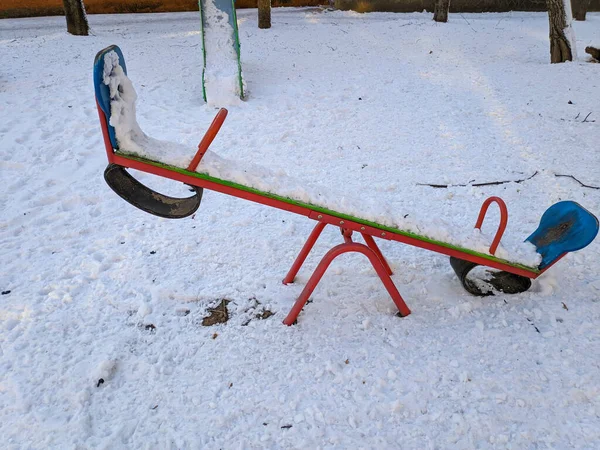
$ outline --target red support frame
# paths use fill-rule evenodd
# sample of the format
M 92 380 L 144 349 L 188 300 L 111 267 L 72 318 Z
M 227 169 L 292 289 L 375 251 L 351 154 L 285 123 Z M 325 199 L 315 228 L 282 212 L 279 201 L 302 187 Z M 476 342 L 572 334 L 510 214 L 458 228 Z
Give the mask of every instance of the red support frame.
M 373 238 L 373 237 L 365 233 L 361 233 L 361 234 L 367 245 L 370 249 L 374 252 L 381 262 L 388 275 L 394 275 L 390 267 Z
M 295 278 L 297 274 L 304 262 L 317 240 L 320 235 L 327 224 L 323 222 L 318 222 L 305 243 L 300 252 L 289 271 L 283 280 L 283 284 L 287 285 L 288 284 L 293 283 Z
M 411 312 L 390 277 L 391 271 L 375 242 L 369 235 L 373 246 L 352 242 L 352 230 L 345 228 L 341 228 L 345 242 L 334 247 L 327 252 L 315 270 L 292 308 L 283 323 L 289 326 L 295 323 L 298 316 L 329 266 L 335 258 L 345 253 L 354 252 L 364 254 L 368 258 L 398 309 L 401 317 L 407 317 Z M 295 275 L 326 224 L 319 222 L 311 234 L 283 283 L 291 274 Z

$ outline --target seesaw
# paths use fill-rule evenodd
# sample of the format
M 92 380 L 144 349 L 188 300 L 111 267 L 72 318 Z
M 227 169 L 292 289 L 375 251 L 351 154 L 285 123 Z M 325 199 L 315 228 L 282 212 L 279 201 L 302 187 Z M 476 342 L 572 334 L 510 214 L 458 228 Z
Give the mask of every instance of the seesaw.
M 308 217 L 317 223 L 284 279 L 283 284 L 292 283 L 312 248 L 325 227 L 330 224 L 340 229 L 344 242 L 329 250 L 318 265 L 284 321 L 285 325 L 292 325 L 332 261 L 341 254 L 352 252 L 361 253 L 367 257 L 399 310 L 399 316 L 404 317 L 411 313 L 390 277 L 392 270 L 380 250 L 374 238 L 400 242 L 450 256 L 450 263 L 465 289 L 472 294 L 482 296 L 497 292 L 520 293 L 531 287 L 531 280 L 537 278 L 568 253 L 583 248 L 593 241 L 598 232 L 598 219 L 574 201 L 562 201 L 553 205 L 543 214 L 538 228 L 525 240 L 533 245 L 542 259 L 536 266 L 498 257 L 496 253 L 507 224 L 508 214 L 504 201 L 497 197 L 491 197 L 483 203 L 475 227 L 481 228 L 489 206 L 495 202 L 500 209 L 500 224 L 488 252 L 465 247 L 335 210 L 328 202 L 305 201 L 242 184 L 234 179 L 211 175 L 205 156 L 228 113 L 224 108 L 219 111 L 199 145 L 196 153 L 185 167 L 170 164 L 148 155 L 148 149 L 160 142 L 146 136 L 138 126 L 135 117 L 135 92 L 127 76 L 126 66 L 121 50 L 116 46 L 111 46 L 97 53 L 94 64 L 94 82 L 97 106 L 109 164 L 104 174 L 107 184 L 122 198 L 143 211 L 165 218 L 184 218 L 194 213 L 200 205 L 204 188 Z M 158 193 L 138 181 L 128 172 L 128 168 L 134 169 L 181 182 L 191 187 L 195 194 L 185 198 L 175 198 Z M 497 270 L 489 272 L 482 278 L 473 277 L 471 271 L 479 265 Z M 361 234 L 365 244 L 353 240 L 353 233 Z

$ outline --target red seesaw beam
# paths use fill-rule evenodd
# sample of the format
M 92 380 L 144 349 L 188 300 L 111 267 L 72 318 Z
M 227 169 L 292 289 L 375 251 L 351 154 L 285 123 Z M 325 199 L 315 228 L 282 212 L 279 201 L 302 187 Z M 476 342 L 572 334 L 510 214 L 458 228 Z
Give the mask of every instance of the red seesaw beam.
M 294 213 L 309 217 L 315 220 L 338 226 L 342 225 L 346 228 L 375 237 L 399 242 L 466 260 L 475 263 L 531 278 L 537 278 L 544 271 L 529 270 L 461 251 L 451 247 L 430 242 L 406 235 L 387 230 L 386 231 L 350 220 L 322 213 L 311 208 L 285 202 L 281 200 L 265 196 L 258 193 L 241 189 L 214 181 L 195 177 L 187 174 L 163 168 L 150 163 L 115 154 L 108 138 L 107 124 L 104 114 L 100 112 L 100 118 L 106 145 L 107 151 L 110 149 L 109 159 L 112 163 L 188 184 L 204 188 Z

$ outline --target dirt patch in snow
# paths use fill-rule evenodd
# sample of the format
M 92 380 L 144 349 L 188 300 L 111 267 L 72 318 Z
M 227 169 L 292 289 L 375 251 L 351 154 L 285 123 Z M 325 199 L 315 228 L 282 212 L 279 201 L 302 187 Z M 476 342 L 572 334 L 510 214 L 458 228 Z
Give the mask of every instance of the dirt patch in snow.
M 202 323 L 203 326 L 211 326 L 216 324 L 225 323 L 229 320 L 229 315 L 227 307 L 230 301 L 226 299 L 222 299 L 216 307 L 208 309 L 209 315 L 203 318 Z

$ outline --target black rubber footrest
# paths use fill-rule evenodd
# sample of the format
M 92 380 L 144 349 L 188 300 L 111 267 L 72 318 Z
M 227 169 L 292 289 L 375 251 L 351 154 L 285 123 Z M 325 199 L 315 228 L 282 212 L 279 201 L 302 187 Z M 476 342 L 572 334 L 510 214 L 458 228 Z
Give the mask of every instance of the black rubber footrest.
M 450 257 L 450 263 L 462 284 L 465 290 L 474 295 L 479 296 L 486 296 L 493 295 L 498 291 L 508 294 L 514 294 L 523 292 L 527 290 L 531 287 L 531 279 L 504 271 L 487 270 L 485 279 L 477 278 L 473 277 L 469 278 L 468 275 L 478 264 L 463 260 L 454 257 Z
M 190 197 L 184 198 L 176 198 L 167 196 L 159 193 L 153 190 L 141 183 L 128 173 L 124 167 L 114 164 L 109 164 L 104 173 L 105 180 L 112 190 L 125 200 L 134 206 L 146 212 L 160 217 L 173 219 L 184 218 L 194 213 L 198 208 L 202 200 L 203 189 L 199 187 L 191 187 L 196 193 Z

